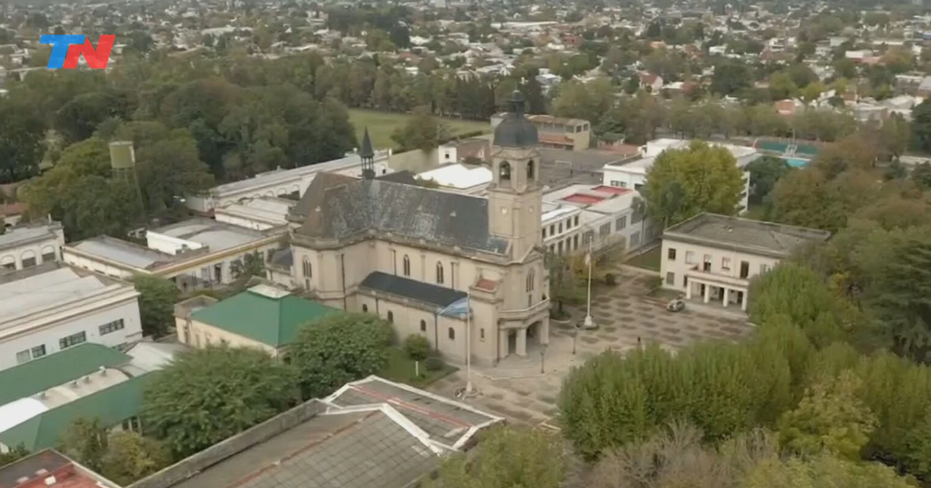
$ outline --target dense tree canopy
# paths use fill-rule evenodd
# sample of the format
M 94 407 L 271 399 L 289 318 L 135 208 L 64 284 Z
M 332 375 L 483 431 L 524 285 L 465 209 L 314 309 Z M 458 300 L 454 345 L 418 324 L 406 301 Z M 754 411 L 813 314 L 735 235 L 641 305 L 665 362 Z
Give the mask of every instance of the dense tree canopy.
M 169 366 L 159 372 L 146 389 L 142 413 L 142 422 L 148 433 L 167 442 L 173 453 L 179 456 L 187 456 L 219 442 L 275 415 L 296 404 L 299 397 L 293 372 L 285 365 L 276 361 L 264 351 L 251 348 L 232 348 L 222 344 L 179 354 Z
M 305 399 L 323 397 L 331 393 L 337 388 L 348 382 L 360 379 L 377 372 L 385 366 L 387 359 L 386 350 L 391 334 L 391 325 L 375 315 L 352 313 L 328 316 L 302 327 L 296 342 L 289 347 L 291 362 L 298 371 L 302 393 Z
M 147 336 L 160 337 L 166 334 L 170 328 L 174 326 L 174 305 L 178 299 L 179 293 L 177 286 L 167 279 L 157 276 L 139 274 L 132 279 L 135 289 L 140 293 L 139 306 L 143 332 Z
M 657 157 L 653 165 L 647 172 L 647 180 L 643 192 L 650 215 L 666 227 L 687 219 L 702 212 L 708 212 L 729 215 L 736 213 L 744 186 L 742 172 L 738 167 L 735 159 L 728 149 L 694 140 L 686 149 L 665 151 Z

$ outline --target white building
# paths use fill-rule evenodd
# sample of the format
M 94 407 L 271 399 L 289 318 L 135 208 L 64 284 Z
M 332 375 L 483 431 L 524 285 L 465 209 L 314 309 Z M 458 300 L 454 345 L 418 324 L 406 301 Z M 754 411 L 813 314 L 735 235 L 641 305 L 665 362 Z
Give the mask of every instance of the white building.
M 8 229 L 6 233 L 0 236 L 0 272 L 20 270 L 48 262 L 61 261 L 61 249 L 65 242 L 61 224 L 56 222 L 34 226 L 25 226 Z
M 41 266 L 0 276 L 0 370 L 85 342 L 102 344 L 111 347 L 123 346 L 141 339 L 142 332 L 138 303 L 139 294 L 131 284 L 100 276 L 56 263 L 47 263 Z
M 243 264 L 245 256 L 258 252 L 261 259 L 267 260 L 272 251 L 280 247 L 284 229 L 275 228 L 259 231 L 205 218 L 196 218 L 148 231 L 146 235 L 147 246 L 143 246 L 106 236 L 101 236 L 66 245 L 63 251 L 63 262 L 105 275 L 123 279 L 130 279 L 136 274 L 153 274 L 170 279 L 183 290 L 200 288 L 230 283 L 236 279 L 234 271 L 236 263 Z
M 551 252 L 562 253 L 561 249 L 573 252 L 584 248 L 590 238 L 594 240 L 593 245 L 596 249 L 622 240 L 627 250 L 635 250 L 653 241 L 654 229 L 650 221 L 635 211 L 635 202 L 639 195 L 635 190 L 601 185 L 597 186 L 579 184 L 569 186 L 543 195 L 544 211 L 555 211 L 559 209 L 576 208 L 578 213 L 567 213 L 557 217 L 557 222 L 544 227 L 544 242 Z M 566 218 L 571 215 L 571 222 L 565 222 Z M 563 220 L 562 231 L 558 220 Z
M 238 202 L 244 199 L 256 199 L 263 196 L 272 197 L 292 196 L 297 197 L 302 195 L 318 172 L 332 172 L 350 176 L 361 177 L 361 158 L 355 153 L 340 159 L 287 170 L 280 169 L 260 174 L 252 178 L 236 182 L 220 185 L 209 190 L 202 195 L 187 197 L 186 204 L 191 210 L 204 214 L 209 214 L 216 208 Z M 391 152 L 390 151 L 377 151 L 375 157 L 375 168 L 377 176 L 390 172 L 388 162 Z
M 463 164 L 455 163 L 443 165 L 439 168 L 418 174 L 416 178 L 433 181 L 445 190 L 472 195 L 482 195 L 493 179 L 491 171 L 487 166 L 468 166 Z
M 684 292 L 687 299 L 701 297 L 704 303 L 717 302 L 725 307 L 734 303 L 746 311 L 750 279 L 771 269 L 801 245 L 827 240 L 831 233 L 825 231 L 712 214 L 701 214 L 669 228 L 663 233 L 661 272 L 665 288 Z
M 688 147 L 691 141 L 676 139 L 663 138 L 650 141 L 640 148 L 641 157 L 637 159 L 608 164 L 603 167 L 603 185 L 638 190 L 645 184 L 647 174 L 658 156 L 667 149 L 683 149 Z M 715 143 L 710 145 L 727 148 L 737 161 L 737 166 L 744 172 L 744 190 L 741 195 L 740 207 L 742 213 L 747 209 L 750 184 L 750 178 L 747 166 L 763 155 L 757 149 L 750 147 Z
M 231 203 L 225 206 L 213 209 L 216 221 L 261 231 L 287 225 L 287 213 L 297 204 L 296 200 L 264 196 L 257 199 L 252 199 L 238 203 Z

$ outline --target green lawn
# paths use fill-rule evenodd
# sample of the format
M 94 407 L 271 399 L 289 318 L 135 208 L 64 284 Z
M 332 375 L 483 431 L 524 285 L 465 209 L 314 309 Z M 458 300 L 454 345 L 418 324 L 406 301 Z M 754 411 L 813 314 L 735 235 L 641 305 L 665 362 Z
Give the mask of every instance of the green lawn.
M 631 258 L 625 263 L 629 265 L 640 268 L 647 269 L 659 272 L 661 268 L 661 260 L 662 246 L 658 244 L 656 247 L 646 252 Z
M 388 363 L 384 370 L 379 373 L 379 376 L 392 381 L 404 383 L 421 388 L 426 386 L 458 370 L 458 368 L 445 364 L 443 369 L 438 371 L 427 371 L 423 362 L 420 363 L 420 377 L 415 376 L 415 364 L 402 349 L 394 347 L 388 348 L 389 356 Z
M 355 128 L 357 136 L 360 142 L 365 128 L 367 125 L 375 149 L 395 148 L 395 144 L 391 139 L 391 135 L 397 127 L 402 127 L 412 115 L 408 114 L 361 109 L 349 109 L 349 117 Z M 476 131 L 491 132 L 490 122 L 473 121 L 454 119 L 441 119 L 455 135 Z

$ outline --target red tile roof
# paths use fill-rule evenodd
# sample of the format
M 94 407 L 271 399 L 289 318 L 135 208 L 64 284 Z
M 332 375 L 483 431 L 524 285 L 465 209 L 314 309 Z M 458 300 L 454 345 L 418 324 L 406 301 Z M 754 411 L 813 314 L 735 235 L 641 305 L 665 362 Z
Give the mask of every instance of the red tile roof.
M 498 285 L 497 281 L 484 278 L 480 278 L 477 282 L 475 286 L 476 288 L 488 291 L 495 291 Z
M 576 193 L 567 197 L 563 199 L 568 202 L 584 204 L 592 204 L 600 202 L 606 199 L 605 198 L 596 196 Z
M 628 193 L 632 190 L 624 188 L 616 187 L 602 185 L 592 188 L 593 191 L 597 191 L 601 192 L 610 193 L 618 195 Z

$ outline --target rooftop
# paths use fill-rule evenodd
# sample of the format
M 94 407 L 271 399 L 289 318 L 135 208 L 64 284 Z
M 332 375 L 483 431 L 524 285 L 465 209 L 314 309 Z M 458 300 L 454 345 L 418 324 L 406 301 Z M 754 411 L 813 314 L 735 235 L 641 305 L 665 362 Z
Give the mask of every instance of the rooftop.
M 7 249 L 38 241 L 47 240 L 54 240 L 58 238 L 62 228 L 58 222 L 55 223 L 24 227 L 15 227 L 0 235 L 0 249 Z
M 195 218 L 158 228 L 149 230 L 148 234 L 160 234 L 179 239 L 195 242 L 208 247 L 210 252 L 216 252 L 248 244 L 267 237 L 261 232 L 205 218 Z
M 140 269 L 151 270 L 171 264 L 178 261 L 180 257 L 157 251 L 129 242 L 107 236 L 99 236 L 71 244 L 67 247 L 92 255 L 101 257 L 128 267 Z
M 613 162 L 606 165 L 616 170 L 621 169 L 632 173 L 645 174 L 650 169 L 659 155 L 663 152 L 670 149 L 675 150 L 686 149 L 692 141 L 686 140 L 662 138 L 651 141 L 641 147 L 641 158 L 625 161 Z M 742 168 L 757 158 L 760 154 L 758 150 L 752 147 L 709 142 L 711 146 L 727 148 L 737 161 L 737 165 Z
M 300 328 L 305 325 L 326 316 L 341 313 L 341 311 L 310 300 L 279 292 L 273 288 L 260 285 L 222 301 L 192 313 L 192 319 L 262 343 L 276 348 L 293 342 Z
M 821 230 L 786 225 L 714 214 L 703 213 L 666 229 L 663 238 L 683 240 L 716 246 L 740 246 L 751 252 L 758 252 L 783 257 L 788 255 L 800 245 L 810 242 L 826 241 L 830 236 L 830 232 Z
M 16 272 L 6 275 L 0 283 L 0 330 L 13 326 L 23 319 L 38 320 L 43 312 L 75 302 L 81 302 L 113 290 L 132 290 L 131 285 L 95 275 L 91 273 L 54 263 L 55 264 Z
M 420 281 L 376 271 L 371 273 L 360 283 L 359 287 L 387 293 L 443 308 L 467 296 L 466 293 Z
M 490 169 L 484 166 L 476 167 L 472 167 L 461 164 L 448 164 L 436 169 L 419 174 L 418 177 L 424 180 L 432 180 L 441 186 L 459 189 L 467 189 L 492 182 L 492 174 Z
M 95 418 L 100 420 L 102 425 L 111 427 L 139 414 L 141 407 L 143 392 L 146 385 L 157 373 L 150 373 L 129 379 L 97 392 L 74 400 L 36 415 L 21 423 L 0 433 L 0 443 L 10 447 L 23 444 L 29 452 L 57 446 L 60 434 L 77 418 Z
M 0 468 L 0 488 L 35 488 L 40 487 L 69 488 L 119 488 L 117 485 L 101 477 L 54 450 L 46 449 Z
M 219 215 L 224 214 L 251 219 L 273 225 L 287 225 L 286 217 L 292 207 L 296 205 L 297 201 L 280 198 L 270 197 L 262 197 L 257 199 L 253 199 L 243 203 L 233 203 L 223 207 L 215 209 L 215 214 Z
M 105 346 L 93 343 L 85 343 L 0 371 L 0 406 L 30 396 L 56 386 L 64 384 L 92 372 L 98 371 L 100 367 L 111 368 L 129 363 L 132 358 L 126 354 Z

